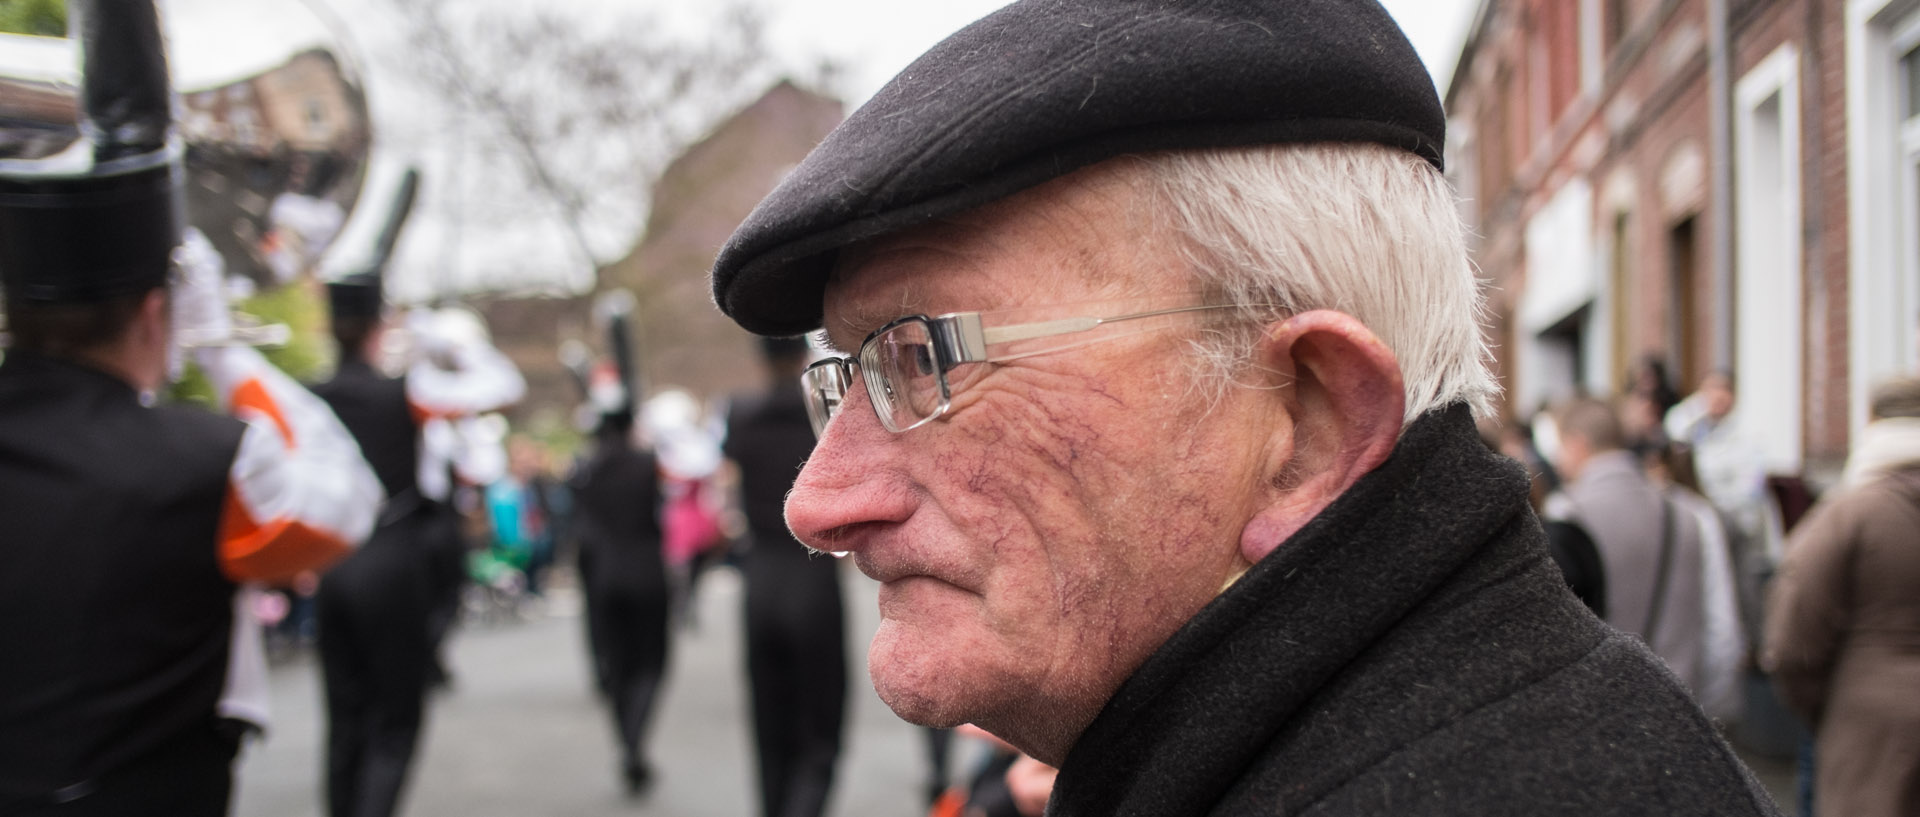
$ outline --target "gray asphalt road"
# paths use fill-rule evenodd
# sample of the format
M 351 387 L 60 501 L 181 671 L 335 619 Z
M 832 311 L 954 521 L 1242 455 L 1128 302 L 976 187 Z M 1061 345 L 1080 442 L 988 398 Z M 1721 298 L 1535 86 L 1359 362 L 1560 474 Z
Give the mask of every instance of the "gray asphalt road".
M 525 620 L 470 624 L 455 634 L 449 655 L 456 686 L 433 699 L 404 812 L 408 817 L 518 817 L 656 814 L 677 817 L 749 817 L 755 814 L 741 629 L 741 591 L 737 574 L 718 568 L 704 578 L 696 604 L 698 628 L 679 631 L 655 729 L 656 785 L 646 798 L 629 802 L 620 791 L 611 720 L 592 694 L 576 597 L 561 587 L 546 610 Z M 846 568 L 851 704 L 847 737 L 829 814 L 847 817 L 907 817 L 925 812 L 920 799 L 927 761 L 919 730 L 899 720 L 874 696 L 866 680 L 864 648 L 877 622 L 873 584 Z M 276 723 L 269 742 L 250 751 L 239 769 L 236 817 L 317 817 L 321 812 L 322 729 L 317 665 L 304 656 L 274 668 L 272 677 Z
M 408 817 L 581 817 L 646 814 L 680 817 L 754 817 L 741 630 L 741 590 L 737 575 L 722 568 L 708 573 L 696 603 L 698 628 L 679 632 L 655 730 L 656 786 L 646 798 L 629 802 L 620 791 L 610 719 L 591 693 L 577 597 L 559 587 L 546 610 L 522 620 L 471 623 L 456 634 L 449 653 L 457 687 L 434 698 L 404 813 Z M 920 730 L 898 720 L 876 697 L 866 679 L 864 649 L 877 623 L 874 584 L 843 566 L 848 615 L 851 704 L 846 742 L 829 814 L 838 817 L 909 817 L 925 813 L 920 800 L 927 761 Z M 265 745 L 251 750 L 240 768 L 235 817 L 318 817 L 320 813 L 321 730 L 317 666 L 307 657 L 275 667 L 272 677 L 276 718 L 274 733 Z M 1792 775 L 1789 765 L 1749 756 L 1748 761 L 1781 802 L 1790 803 Z M 965 769 L 972 751 L 964 748 L 955 765 Z

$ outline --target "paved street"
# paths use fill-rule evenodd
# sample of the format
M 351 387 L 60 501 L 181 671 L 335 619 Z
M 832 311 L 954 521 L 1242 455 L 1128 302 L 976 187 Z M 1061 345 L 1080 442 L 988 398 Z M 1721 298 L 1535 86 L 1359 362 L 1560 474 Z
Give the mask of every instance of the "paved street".
M 751 817 L 754 813 L 740 620 L 741 590 L 737 573 L 717 568 L 704 579 L 697 602 L 697 630 L 679 632 L 655 728 L 656 786 L 646 798 L 629 802 L 620 792 L 610 720 L 591 693 L 577 595 L 557 587 L 545 612 L 521 621 L 470 623 L 456 634 L 450 654 L 457 687 L 434 698 L 405 813 L 409 817 L 583 817 L 648 814 L 676 817 Z M 866 679 L 864 649 L 877 621 L 873 584 L 843 566 L 849 622 L 851 704 L 846 745 L 829 814 L 841 817 L 909 817 L 923 813 L 919 795 L 926 766 L 924 743 L 917 729 L 898 720 L 874 695 Z M 266 746 L 252 750 L 240 768 L 236 817 L 319 817 L 321 768 L 318 671 L 309 655 L 274 667 L 275 731 Z M 1793 775 L 1786 764 L 1747 758 L 1777 798 L 1790 796 Z M 955 764 L 963 769 L 973 755 L 963 754 Z
M 591 692 L 577 597 L 561 588 L 546 613 L 524 621 L 471 624 L 456 633 L 449 654 L 456 687 L 434 698 L 404 813 L 410 817 L 525 817 L 653 814 L 677 817 L 746 817 L 754 813 L 740 620 L 741 592 L 737 573 L 716 568 L 703 579 L 697 604 L 697 631 L 679 631 L 654 732 L 657 783 L 646 798 L 628 802 L 619 788 L 612 726 Z M 851 704 L 846 745 L 829 814 L 850 817 L 905 817 L 924 813 L 919 795 L 927 762 L 921 734 L 886 710 L 866 682 L 864 648 L 876 622 L 873 584 L 845 566 L 849 627 Z M 273 687 L 276 724 L 270 742 L 251 751 L 239 770 L 237 817 L 317 817 L 320 813 L 321 735 L 318 670 L 308 655 L 274 668 Z

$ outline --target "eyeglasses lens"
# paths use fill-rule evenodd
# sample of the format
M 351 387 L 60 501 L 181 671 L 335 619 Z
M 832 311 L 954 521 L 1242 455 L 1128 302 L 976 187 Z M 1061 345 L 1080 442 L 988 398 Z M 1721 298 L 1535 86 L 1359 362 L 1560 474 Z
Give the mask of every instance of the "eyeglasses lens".
M 834 416 L 845 396 L 849 378 L 846 365 L 838 359 L 820 361 L 807 368 L 802 375 L 802 383 L 807 399 L 807 409 L 816 436 L 823 434 L 828 421 Z
M 946 406 L 946 389 L 941 377 L 929 328 L 924 322 L 915 320 L 899 324 L 876 336 L 862 348 L 861 364 L 869 393 L 886 425 L 896 432 L 911 428 L 939 414 Z

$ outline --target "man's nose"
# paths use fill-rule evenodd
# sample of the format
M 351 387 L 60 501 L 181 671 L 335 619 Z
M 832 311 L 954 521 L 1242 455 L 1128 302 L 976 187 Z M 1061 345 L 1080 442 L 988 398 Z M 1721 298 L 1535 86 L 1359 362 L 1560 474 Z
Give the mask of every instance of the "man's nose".
M 910 479 L 896 459 L 900 437 L 886 430 L 874 414 L 864 394 L 849 397 L 825 429 L 788 495 L 785 506 L 786 521 L 795 538 L 810 548 L 839 553 L 857 549 L 863 539 L 885 524 L 905 521 L 912 514 L 914 497 Z

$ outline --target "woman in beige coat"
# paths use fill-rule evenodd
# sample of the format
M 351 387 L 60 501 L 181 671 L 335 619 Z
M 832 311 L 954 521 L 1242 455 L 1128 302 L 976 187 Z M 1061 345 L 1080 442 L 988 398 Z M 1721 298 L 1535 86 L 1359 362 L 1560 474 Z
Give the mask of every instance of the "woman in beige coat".
M 1811 512 L 1794 533 L 1771 592 L 1766 635 L 1766 660 L 1785 701 L 1816 731 L 1816 814 L 1857 817 L 1920 815 L 1920 380 L 1902 379 L 1875 389 L 1874 420 L 1856 446 L 1845 483 Z

